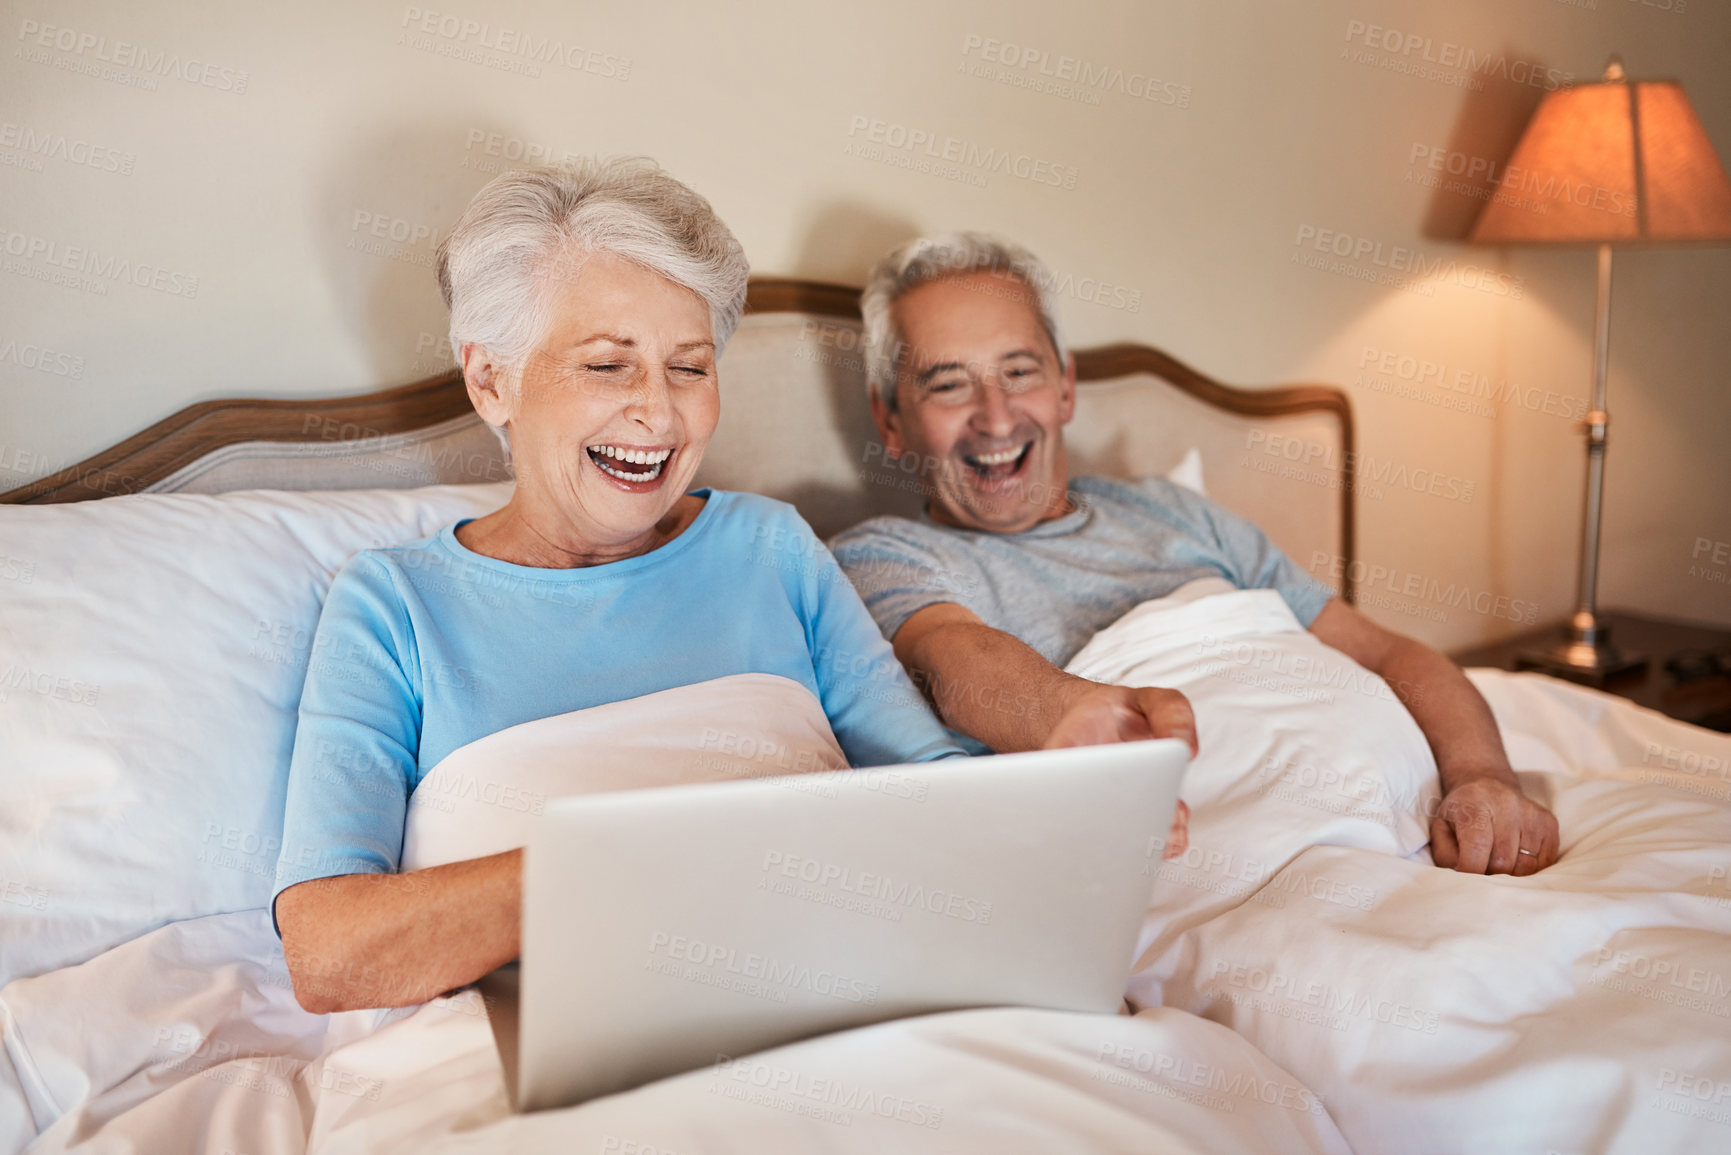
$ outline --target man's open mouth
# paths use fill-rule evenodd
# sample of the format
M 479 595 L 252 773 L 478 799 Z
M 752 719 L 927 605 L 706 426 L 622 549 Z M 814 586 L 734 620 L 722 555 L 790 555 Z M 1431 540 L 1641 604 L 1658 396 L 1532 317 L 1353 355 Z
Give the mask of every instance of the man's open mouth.
M 604 444 L 586 447 L 589 457 L 604 474 L 621 482 L 636 485 L 646 485 L 659 479 L 667 462 L 674 452 L 673 448 L 645 448 Z
M 1021 470 L 1029 455 L 1033 444 L 1031 441 L 988 452 L 963 455 L 963 461 L 981 479 L 991 481 L 1007 479 L 1014 476 Z

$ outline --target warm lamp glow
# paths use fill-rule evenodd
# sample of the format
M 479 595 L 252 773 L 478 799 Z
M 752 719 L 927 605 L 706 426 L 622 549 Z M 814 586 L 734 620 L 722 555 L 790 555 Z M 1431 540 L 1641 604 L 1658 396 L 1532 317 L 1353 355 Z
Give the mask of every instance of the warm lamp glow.
M 1497 193 L 1481 212 L 1469 239 L 1481 243 L 1595 243 L 1599 250 L 1592 407 L 1584 420 L 1587 455 L 1578 604 L 1561 641 L 1548 649 L 1520 654 L 1519 663 L 1596 683 L 1646 665 L 1646 658 L 1617 651 L 1596 608 L 1604 471 L 1609 422 L 1606 402 L 1613 244 L 1731 241 L 1731 183 L 1692 107 L 1676 81 L 1628 81 L 1619 61 L 1612 59 L 1602 82 L 1557 89 L 1542 100 L 1503 172 Z
M 1496 193 L 1480 214 L 1469 239 L 1479 243 L 1624 243 L 1731 240 L 1731 182 L 1686 95 L 1677 82 L 1609 80 L 1557 89 L 1544 97 L 1505 167 Z

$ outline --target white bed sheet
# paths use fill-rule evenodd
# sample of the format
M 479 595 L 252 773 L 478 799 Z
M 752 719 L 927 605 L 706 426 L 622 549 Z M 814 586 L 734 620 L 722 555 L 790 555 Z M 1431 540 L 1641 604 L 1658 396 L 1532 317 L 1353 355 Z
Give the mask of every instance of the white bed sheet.
M 1731 816 L 1725 780 L 1662 766 L 1668 751 L 1731 765 L 1731 740 L 1610 698 L 1534 675 L 1474 671 L 1474 680 L 1493 705 L 1525 787 L 1557 813 L 1563 854 L 1556 866 L 1524 879 L 1475 877 L 1352 848 L 1318 846 L 1304 852 L 1264 884 L 1262 895 L 1180 936 L 1151 943 L 1132 982 L 1132 998 L 1153 996 L 1231 1026 L 1321 1094 L 1355 1149 L 1368 1152 L 1452 1150 L 1625 1153 L 1731 1151 Z M 1377 895 L 1368 911 L 1335 899 L 1351 884 Z
M 262 910 L 175 924 L 79 967 L 8 987 L 16 1043 L 56 1060 L 32 1064 L 54 1112 L 31 1152 L 244 1152 L 248 1155 L 319 1155 L 356 1152 L 615 1151 L 643 1155 L 700 1152 L 1172 1152 L 1178 1155 L 1276 1151 L 1341 1155 L 1349 1150 L 1316 1096 L 1230 1030 L 1181 1011 L 1157 1008 L 1134 1017 L 1007 1009 L 955 1012 L 849 1031 L 734 1060 L 577 1108 L 512 1116 L 485 1006 L 473 988 L 405 1012 L 366 1012 L 321 1018 L 300 1012 L 289 996 Z
M 1359 731 L 1292 734 L 1293 703 L 1315 688 L 1284 659 L 1236 664 L 1183 662 L 1187 645 L 1165 612 L 1129 616 L 1090 643 L 1094 665 L 1127 682 L 1149 673 L 1188 692 L 1197 708 L 1202 753 L 1188 782 L 1194 850 L 1160 869 L 1129 996 L 1133 1005 L 1182 1008 L 1230 1026 L 1319 1093 L 1355 1150 L 1374 1153 L 1453 1151 L 1687 1153 L 1731 1150 L 1731 736 L 1686 725 L 1622 699 L 1535 674 L 1469 672 L 1495 712 L 1508 754 L 1526 789 L 1556 812 L 1562 837 L 1560 862 L 1529 878 L 1471 876 L 1431 866 L 1427 850 L 1401 855 L 1376 844 L 1373 825 L 1348 821 L 1372 794 L 1337 765 L 1361 752 Z M 1258 610 L 1244 595 L 1223 595 L 1191 606 L 1213 638 L 1234 638 Z M 1392 768 L 1386 784 L 1398 811 L 1430 808 L 1406 765 Z M 1291 645 L 1290 635 L 1264 634 L 1254 644 Z
M 1526 781 L 1558 810 L 1564 859 L 1533 879 L 1473 878 L 1434 868 L 1398 834 L 1407 819 L 1267 782 L 1258 753 L 1292 723 L 1292 695 L 1218 670 L 1242 707 L 1224 724 L 1203 711 L 1204 771 L 1191 794 L 1204 858 L 1159 869 L 1131 998 L 1145 1008 L 1133 1017 L 986 1009 L 881 1025 L 786 1047 L 742 1067 L 705 1070 L 567 1111 L 510 1117 L 483 1007 L 473 990 L 408 1012 L 312 1017 L 295 1006 L 266 913 L 248 910 L 169 925 L 79 965 L 0 988 L 0 1151 L 212 1150 L 262 1155 L 396 1150 L 811 1151 L 1343 1151 L 1386 1153 L 1464 1150 L 1686 1152 L 1731 1149 L 1731 888 L 1726 871 L 1731 843 L 1731 740 L 1550 679 L 1475 671 Z M 1243 820 L 1226 826 L 1209 816 L 1209 797 Z M 1121 639 L 1160 659 L 1161 638 Z M 1247 603 L 1220 600 L 1223 630 Z

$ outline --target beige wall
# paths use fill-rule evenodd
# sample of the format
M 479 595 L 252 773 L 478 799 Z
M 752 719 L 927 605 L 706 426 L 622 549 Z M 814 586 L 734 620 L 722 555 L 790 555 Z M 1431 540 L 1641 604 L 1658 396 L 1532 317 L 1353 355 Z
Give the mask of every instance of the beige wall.
M 1540 620 L 1561 616 L 1572 599 L 1582 469 L 1580 439 L 1568 418 L 1434 387 L 1479 379 L 1556 410 L 1578 405 L 1589 384 L 1593 264 L 1590 251 L 1484 252 L 1457 243 L 1477 200 L 1423 186 L 1425 149 L 1501 160 L 1541 91 L 1521 80 L 1597 76 L 1614 50 L 1636 75 L 1681 78 L 1722 154 L 1731 154 L 1731 10 L 1710 0 L 1561 0 L 978 3 L 605 5 L 531 0 L 362 5 L 325 0 L 269 5 L 4 2 L 0 29 L 0 487 L 58 469 L 201 398 L 360 392 L 417 378 L 443 364 L 443 314 L 430 270 L 430 242 L 490 174 L 520 150 L 651 154 L 712 199 L 762 272 L 858 282 L 877 253 L 914 232 L 971 226 L 1019 237 L 1070 279 L 1064 316 L 1076 342 L 1146 340 L 1237 384 L 1332 381 L 1352 391 L 1371 468 L 1441 482 L 1441 496 L 1387 483 L 1361 500 L 1361 556 L 1432 592 L 1372 599 L 1372 616 L 1448 647 L 1512 631 L 1512 621 L 1437 599 L 1450 586 L 1534 606 Z M 1603 602 L 1731 624 L 1731 567 L 1691 556 L 1731 540 L 1731 249 L 1626 252 L 1617 258 Z M 1400 287 L 1301 264 L 1324 229 L 1369 243 L 1361 273 L 1399 246 L 1458 264 Z M 520 72 L 524 57 L 460 58 L 466 19 L 561 44 L 566 58 Z M 954 173 L 898 166 L 909 151 L 872 141 L 875 120 L 893 140 L 921 131 L 964 158 Z M 1108 72 L 1105 88 L 1037 89 L 1068 58 Z M 1484 73 L 1414 74 L 1413 66 L 1466 49 L 1491 62 Z M 993 148 L 1027 158 L 1027 175 L 971 168 L 966 157 Z M 1366 47 L 1360 24 L 1398 30 L 1410 54 Z M 98 272 L 68 286 L 54 260 L 94 261 Z M 1025 68 L 982 60 L 1011 42 Z M 100 275 L 125 261 L 141 285 Z

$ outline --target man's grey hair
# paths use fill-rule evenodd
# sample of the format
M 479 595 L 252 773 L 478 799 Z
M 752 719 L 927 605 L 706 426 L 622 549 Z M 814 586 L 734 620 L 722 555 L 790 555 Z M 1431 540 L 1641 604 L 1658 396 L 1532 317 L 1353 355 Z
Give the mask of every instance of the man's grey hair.
M 1032 252 L 1018 245 L 976 232 L 962 231 L 906 242 L 881 259 L 871 273 L 861 298 L 868 395 L 877 397 L 893 410 L 896 403 L 896 375 L 906 345 L 893 320 L 893 306 L 901 297 L 921 285 L 948 277 L 981 272 L 1010 275 L 1027 287 L 1029 299 L 1063 366 L 1069 356 L 1056 317 L 1052 288 L 1057 281 L 1050 271 Z
M 588 159 L 503 173 L 480 189 L 438 248 L 436 270 L 441 293 L 450 314 L 450 343 L 460 365 L 464 343 L 479 343 L 505 366 L 520 368 L 548 331 L 552 281 L 575 272 L 585 255 L 601 250 L 637 264 L 699 295 L 708 305 L 717 355 L 737 328 L 745 304 L 749 266 L 741 246 L 704 198 L 642 156 L 607 160 Z

